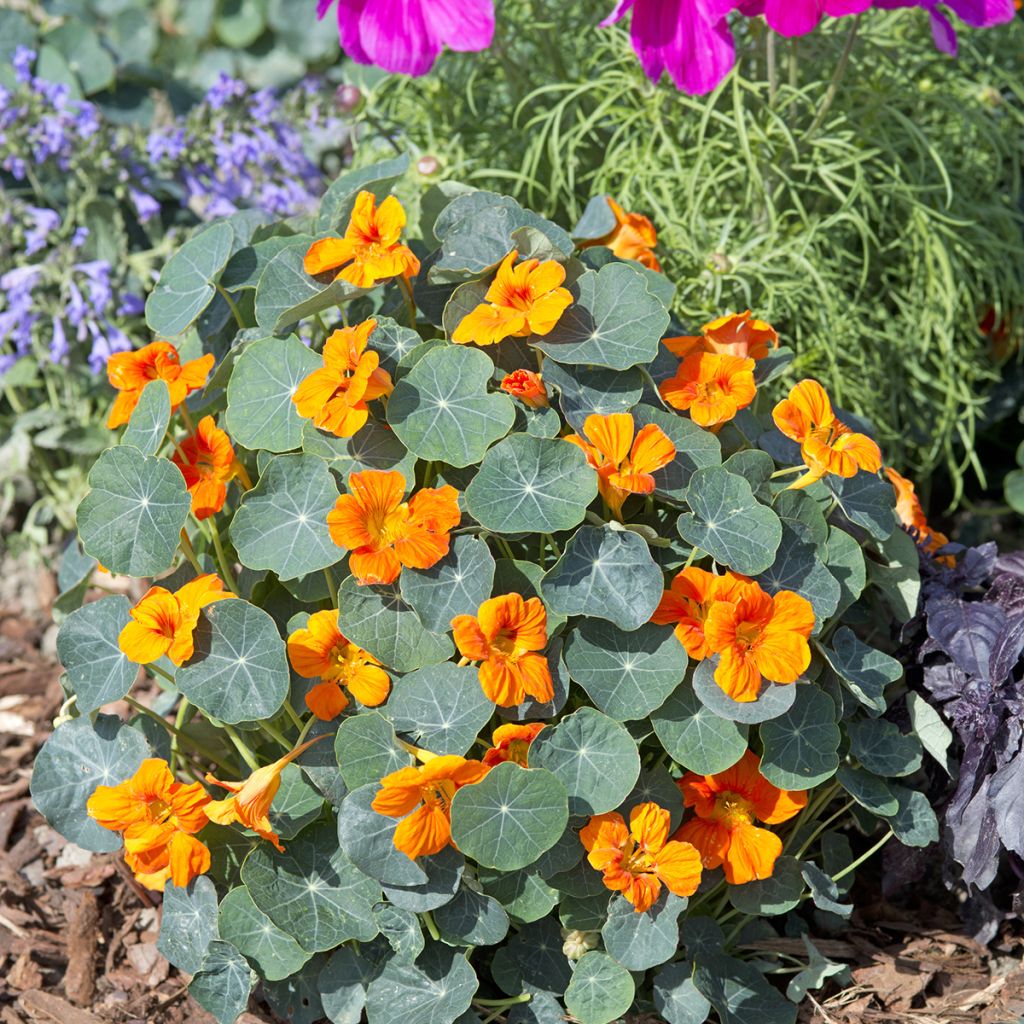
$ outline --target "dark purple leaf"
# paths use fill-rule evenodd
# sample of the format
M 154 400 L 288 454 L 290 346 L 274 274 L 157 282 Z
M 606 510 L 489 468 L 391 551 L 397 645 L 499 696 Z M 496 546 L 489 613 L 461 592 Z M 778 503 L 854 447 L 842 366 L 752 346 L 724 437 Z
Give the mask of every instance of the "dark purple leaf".
M 989 780 L 986 779 L 980 789 L 964 808 L 963 814 L 956 818 L 948 814 L 946 824 L 952 836 L 952 850 L 954 858 L 962 865 L 964 882 L 985 888 L 992 882 L 998 869 L 1000 849 L 1000 838 L 997 828 L 996 814 L 989 800 Z
M 967 675 L 990 679 L 989 670 L 993 651 L 1005 626 L 1006 614 L 998 605 L 981 602 L 967 602 L 944 595 L 930 599 L 927 606 L 928 631 L 934 641 Z
M 1009 614 L 1024 613 L 1024 575 L 1020 576 L 1007 572 L 1003 572 L 996 576 L 983 600 L 998 604 Z
M 1024 610 L 1020 613 L 1008 617 L 991 654 L 988 676 L 997 687 L 1008 679 L 1013 668 L 1019 660 L 1024 649 Z
M 933 664 L 925 666 L 923 672 L 923 684 L 936 700 L 942 702 L 960 697 L 967 682 L 967 677 L 956 665 L 947 661 L 939 664 Z
M 1024 853 L 1024 783 L 1024 756 L 1019 755 L 990 777 L 988 788 L 989 801 L 994 817 L 999 836 L 1007 848 L 1019 854 Z
M 1024 551 L 1019 551 L 1002 555 L 997 559 L 996 566 L 997 571 L 1019 577 L 1024 579 Z

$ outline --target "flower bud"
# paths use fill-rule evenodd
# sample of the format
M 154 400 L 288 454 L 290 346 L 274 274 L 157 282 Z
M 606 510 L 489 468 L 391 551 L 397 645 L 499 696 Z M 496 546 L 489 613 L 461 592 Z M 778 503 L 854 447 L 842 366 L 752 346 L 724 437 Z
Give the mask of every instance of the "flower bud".
M 417 172 L 424 176 L 430 176 L 436 174 L 440 167 L 440 163 L 435 156 L 428 154 L 419 158 L 416 165 Z
M 336 102 L 342 113 L 354 113 L 363 105 L 363 96 L 361 90 L 356 86 L 352 84 L 343 84 L 336 89 L 335 96 Z
M 563 953 L 569 960 L 580 960 L 586 952 L 596 948 L 600 933 L 589 931 L 562 928 L 561 933 L 564 940 Z

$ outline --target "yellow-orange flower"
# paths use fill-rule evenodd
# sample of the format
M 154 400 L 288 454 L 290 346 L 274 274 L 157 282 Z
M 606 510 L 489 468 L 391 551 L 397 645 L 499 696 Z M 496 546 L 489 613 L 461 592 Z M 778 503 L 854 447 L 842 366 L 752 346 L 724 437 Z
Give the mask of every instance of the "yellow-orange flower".
M 773 411 L 773 420 L 783 434 L 800 444 L 802 457 L 808 468 L 788 489 L 805 487 L 829 474 L 850 478 L 862 470 L 876 474 L 881 467 L 881 453 L 877 444 L 864 434 L 853 432 L 835 416 L 829 397 L 820 384 L 806 378 L 792 388 L 788 398 L 777 404 Z
M 895 511 L 900 521 L 919 545 L 927 552 L 932 555 L 949 543 L 949 539 L 945 534 L 930 527 L 912 482 L 899 474 L 892 467 L 884 467 L 885 474 L 894 487 L 897 497 Z M 938 561 L 951 566 L 955 564 L 955 559 L 951 556 L 938 556 Z
M 513 593 L 485 600 L 479 608 L 477 616 L 459 615 L 452 619 L 453 637 L 462 656 L 480 663 L 479 676 L 482 688 L 488 699 L 503 707 L 518 706 L 529 696 L 541 703 L 553 700 L 553 684 L 546 658 L 540 652 L 547 646 L 546 611 L 539 598 L 524 600 L 521 595 Z
M 765 358 L 771 350 L 778 348 L 779 342 L 778 334 L 769 323 L 752 318 L 751 310 L 736 314 L 728 314 L 703 325 L 701 336 L 683 336 L 663 339 L 665 346 L 682 360 L 695 352 L 707 352 L 757 360 Z
M 184 784 L 174 778 L 166 761 L 153 758 L 144 760 L 131 778 L 115 786 L 99 785 L 87 802 L 87 813 L 104 828 L 123 833 L 126 863 L 142 886 L 162 892 L 168 879 L 179 887 L 186 887 L 191 880 L 209 869 L 211 861 L 209 849 L 193 836 L 208 823 L 206 809 L 211 800 L 200 783 Z
M 375 351 L 367 350 L 368 339 L 378 323 L 371 319 L 356 326 L 335 331 L 326 340 L 322 354 L 324 366 L 314 371 L 301 382 L 291 398 L 300 416 L 312 420 L 316 426 L 340 437 L 352 437 L 367 421 L 369 413 L 367 403 L 391 392 L 394 388 L 390 375 L 379 367 L 379 356 Z
M 738 582 L 728 598 L 715 601 L 708 611 L 704 624 L 704 633 L 708 650 L 721 656 L 714 675 L 715 681 L 725 693 L 738 702 L 751 702 L 757 699 L 763 679 L 784 684 L 794 683 L 810 664 L 809 638 L 816 620 L 810 603 L 800 595 L 784 590 L 770 596 L 755 582 Z
M 388 584 L 398 577 L 403 567 L 422 569 L 431 567 L 449 552 L 450 532 L 459 522 L 458 491 L 447 485 L 436 489 L 424 488 L 403 502 L 406 480 L 398 471 L 367 470 L 349 475 L 349 493 L 340 496 L 327 518 L 330 534 L 336 544 L 350 549 L 349 568 L 360 584 Z
M 692 420 L 699 425 L 708 428 L 716 427 L 734 418 L 738 411 L 750 405 L 757 393 L 753 372 L 755 364 L 754 359 L 704 352 L 694 352 L 682 360 L 675 375 L 659 384 L 659 392 L 668 404 L 677 409 L 689 412 Z
M 629 828 L 620 813 L 612 812 L 592 817 L 579 836 L 588 853 L 588 860 L 592 867 L 602 872 L 604 885 L 609 889 L 620 893 L 633 905 L 636 912 L 645 912 L 657 901 L 663 885 L 680 898 L 692 895 L 699 886 L 702 872 L 701 855 L 689 841 L 668 840 L 670 812 L 651 801 L 632 808 Z
M 400 242 L 401 233 L 406 223 L 405 211 L 396 197 L 390 195 L 377 207 L 374 193 L 363 190 L 358 195 L 343 238 L 331 237 L 314 242 L 307 251 L 304 261 L 304 270 L 311 275 L 337 271 L 336 279 L 343 279 L 360 288 L 371 288 L 380 281 L 402 275 L 410 278 L 420 271 L 420 262 L 411 250 Z
M 254 770 L 245 781 L 219 781 L 211 773 L 207 773 L 206 780 L 231 792 L 231 796 L 222 800 L 212 800 L 206 807 L 206 813 L 210 820 L 221 825 L 240 824 L 272 843 L 279 852 L 285 851 L 273 829 L 269 817 L 270 808 L 281 783 L 281 773 L 286 765 L 299 756 L 314 743 L 325 737 L 321 735 L 300 745 L 272 764 Z
M 306 696 L 306 704 L 319 720 L 335 719 L 350 703 L 344 688 L 366 707 L 377 707 L 386 700 L 390 690 L 390 678 L 375 657 L 346 639 L 338 627 L 338 610 L 333 609 L 316 612 L 310 616 L 306 626 L 291 633 L 287 642 L 287 649 L 292 668 L 303 678 L 317 678 L 321 680 Z
M 654 473 L 666 466 L 676 457 L 676 447 L 661 428 L 653 424 L 645 425 L 634 437 L 635 423 L 630 413 L 615 413 L 605 416 L 595 414 L 588 416 L 584 423 L 583 435 L 569 435 L 564 439 L 583 450 L 590 464 L 597 472 L 600 494 L 616 517 L 620 517 L 623 504 L 631 494 L 650 494 L 655 488 Z
M 371 805 L 378 814 L 401 818 L 394 835 L 394 847 L 413 859 L 438 853 L 451 842 L 450 806 L 455 792 L 463 786 L 479 782 L 490 769 L 482 762 L 453 755 L 434 756 L 424 764 L 400 769 L 381 778 L 381 787 Z
M 565 309 L 572 303 L 572 297 L 568 290 L 561 286 L 565 278 L 564 266 L 552 260 L 527 259 L 513 268 L 518 253 L 514 249 L 503 260 L 485 296 L 485 301 L 463 317 L 452 335 L 452 341 L 458 344 L 473 343 L 483 346 L 494 344 L 507 337 L 525 337 L 531 335 L 546 335 L 554 328 Z
M 518 369 L 504 377 L 500 386 L 505 392 L 522 401 L 527 405 L 534 408 L 544 408 L 549 406 L 549 399 L 541 375 L 525 369 Z
M 168 386 L 172 410 L 176 409 L 190 393 L 203 387 L 214 363 L 214 355 L 208 354 L 182 364 L 176 347 L 167 341 L 156 341 L 136 351 L 114 353 L 107 361 L 107 373 L 110 384 L 119 392 L 108 418 L 106 427 L 113 429 L 128 423 L 145 387 L 151 380 L 163 379 Z
M 223 508 L 227 494 L 227 483 L 237 475 L 244 476 L 244 470 L 236 459 L 234 449 L 226 432 L 217 427 L 213 416 L 205 416 L 199 421 L 195 433 L 177 445 L 172 460 L 182 473 L 192 499 L 192 511 L 196 518 L 202 520 L 218 512 Z
M 729 884 L 742 884 L 772 876 L 775 863 L 782 851 L 782 843 L 778 836 L 753 824 L 755 819 L 767 824 L 777 824 L 790 819 L 807 804 L 806 791 L 786 791 L 774 786 L 760 774 L 758 757 L 748 750 L 735 766 L 714 775 L 702 776 L 689 771 L 677 784 L 683 793 L 685 806 L 694 808 L 697 817 L 685 822 L 675 834 L 674 838 L 690 843 L 700 852 L 704 866 L 710 869 L 722 866 Z
M 649 218 L 638 213 L 626 212 L 612 197 L 605 197 L 616 219 L 615 227 L 607 234 L 598 239 L 582 242 L 581 248 L 593 246 L 606 246 L 619 258 L 635 260 L 651 270 L 661 272 L 661 266 L 653 250 L 657 247 L 657 232 Z
M 176 665 L 180 666 L 190 659 L 194 651 L 193 634 L 201 609 L 214 602 L 232 597 L 231 593 L 225 593 L 223 581 L 214 574 L 205 574 L 192 580 L 173 593 L 160 586 L 151 587 L 137 604 L 130 610 L 131 621 L 123 627 L 118 639 L 120 649 L 130 661 L 140 664 L 150 664 L 165 654 Z
M 711 652 L 704 632 L 705 622 L 709 612 L 715 601 L 729 601 L 742 583 L 749 581 L 729 571 L 721 577 L 691 565 L 678 573 L 672 581 L 669 590 L 663 592 L 662 598 L 651 618 L 652 622 L 661 625 L 675 625 L 675 635 L 690 656 L 696 660 L 704 660 Z
M 511 761 L 523 767 L 528 767 L 528 753 L 530 745 L 544 727 L 544 723 L 510 723 L 498 727 L 492 733 L 492 746 L 485 753 L 483 759 L 484 764 L 491 766 L 507 761 Z

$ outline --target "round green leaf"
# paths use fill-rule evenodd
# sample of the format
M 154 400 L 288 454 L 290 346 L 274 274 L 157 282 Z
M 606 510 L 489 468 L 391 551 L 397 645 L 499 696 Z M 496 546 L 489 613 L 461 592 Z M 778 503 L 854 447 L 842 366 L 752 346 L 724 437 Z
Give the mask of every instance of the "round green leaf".
M 826 485 L 830 488 L 840 507 L 850 521 L 865 528 L 875 539 L 884 540 L 892 534 L 896 527 L 896 520 L 894 511 L 895 493 L 890 483 L 869 472 L 861 471 L 850 479 L 831 475 L 826 478 Z
M 448 637 L 427 630 L 412 607 L 403 600 L 397 584 L 382 586 L 361 586 L 350 575 L 339 589 L 339 628 L 348 639 L 377 657 L 383 664 L 399 672 L 409 672 L 421 667 L 449 660 L 455 649 Z
M 566 1008 L 583 1024 L 609 1024 L 626 1013 L 632 1005 L 635 993 L 635 984 L 628 970 L 604 953 L 592 950 L 584 955 L 578 962 L 565 994 Z
M 434 633 L 443 633 L 451 630 L 451 619 L 460 614 L 476 614 L 480 605 L 490 596 L 495 570 L 495 561 L 485 541 L 467 535 L 454 537 L 449 553 L 431 568 L 414 572 L 402 572 L 399 581 L 403 598 L 414 608 L 423 624 Z
M 550 772 L 539 769 L 524 769 L 511 762 L 505 762 L 492 769 L 479 783 L 461 788 L 453 797 L 451 813 L 453 839 L 460 850 L 480 864 L 509 871 L 527 866 L 558 841 L 563 833 L 568 817 L 567 795 L 564 785 Z
M 843 904 L 838 901 L 840 895 L 837 882 L 813 863 L 803 863 L 802 868 L 802 878 L 806 882 L 811 894 L 813 902 L 819 909 L 843 917 L 849 917 L 853 909 L 852 904 Z
M 317 456 L 325 461 L 335 473 L 346 481 L 352 472 L 360 472 L 370 469 L 385 471 L 394 470 L 400 472 L 406 480 L 412 480 L 415 470 L 416 459 L 405 447 L 392 430 L 374 420 L 370 420 L 351 438 L 341 438 L 317 429 L 309 419 L 303 425 L 302 448 L 307 454 Z
M 408 169 L 409 157 L 406 152 L 398 156 L 356 169 L 346 171 L 335 179 L 321 199 L 316 225 L 318 232 L 341 231 L 346 227 L 359 192 L 365 190 L 373 192 L 379 204 L 390 193 L 391 187 Z M 294 22 L 296 11 L 292 8 L 287 8 L 287 20 Z
M 791 708 L 796 698 L 796 691 L 793 684 L 780 684 L 764 681 L 757 700 L 749 702 L 734 701 L 715 681 L 714 676 L 718 658 L 714 657 L 698 663 L 693 676 L 693 689 L 699 700 L 719 717 L 746 724 L 755 724 L 776 718 Z
M 68 20 L 43 36 L 46 45 L 54 47 L 65 59 L 69 68 L 80 80 L 83 92 L 88 96 L 106 89 L 114 84 L 116 69 L 115 63 L 94 30 L 78 20 Z M 42 70 L 37 72 L 42 78 Z
M 177 671 L 176 681 L 181 693 L 205 713 L 220 721 L 232 724 L 272 717 L 279 710 L 288 694 L 290 679 L 284 643 L 270 614 L 242 599 L 234 598 L 213 603 L 203 610 L 194 633 L 195 652 L 191 660 Z
M 331 949 L 347 940 L 369 941 L 378 931 L 371 909 L 380 898 L 380 886 L 356 868 L 339 848 L 333 822 L 321 821 L 307 827 L 287 844 L 285 853 L 279 853 L 268 843 L 259 844 L 242 865 L 242 879 L 254 903 L 282 930 L 295 939 L 304 950 L 311 953 Z
M 425 941 L 419 919 L 415 913 L 385 902 L 377 905 L 373 910 L 382 935 L 391 947 L 396 956 L 407 962 L 414 960 L 423 952 Z
M 273 338 L 261 339 L 247 346 L 237 360 L 227 387 L 227 409 L 225 415 L 225 427 L 237 443 L 247 448 L 278 452 L 285 452 L 299 447 L 303 440 L 303 429 L 307 421 L 300 417 L 291 397 L 301 382 L 322 364 L 320 357 L 292 335 L 283 339 Z
M 730 767 L 738 761 L 747 748 L 747 726 L 719 716 L 699 700 L 690 683 L 684 682 L 650 717 L 657 737 L 674 761 L 697 774 L 714 774 Z
M 834 775 L 839 763 L 838 752 L 841 736 L 835 721 L 836 709 L 830 697 L 812 684 L 793 684 L 796 695 L 792 708 L 779 717 L 763 723 L 759 728 L 764 750 L 761 765 L 761 773 L 776 786 L 790 790 L 808 789 L 825 781 Z
M 430 912 L 450 902 L 458 891 L 465 869 L 465 859 L 460 852 L 450 846 L 446 846 L 438 854 L 418 859 L 417 863 L 426 873 L 426 881 L 413 885 L 398 885 L 383 883 L 385 897 L 395 906 L 414 913 Z
M 505 394 L 487 392 L 487 386 L 493 372 L 493 362 L 479 349 L 445 346 L 429 351 L 397 385 L 388 402 L 388 421 L 401 441 L 420 459 L 443 462 L 456 467 L 465 467 L 480 461 L 488 447 L 508 432 L 515 417 L 512 400 Z
M 672 462 L 654 474 L 656 495 L 685 500 L 687 487 L 694 472 L 702 468 L 720 466 L 722 461 L 721 444 L 717 436 L 688 419 L 662 409 L 640 404 L 633 411 L 637 431 L 649 424 L 657 425 L 668 436 L 675 446 L 676 454 Z
M 508 915 L 497 900 L 464 886 L 450 902 L 434 911 L 434 919 L 444 941 L 457 945 L 478 946 L 496 945 L 504 939 L 509 929 Z
M 333 952 L 319 975 L 318 984 L 323 1010 L 333 1024 L 362 1024 L 367 986 L 379 973 L 383 965 L 367 959 L 350 947 L 343 946 Z
M 592 414 L 605 415 L 629 411 L 638 403 L 643 392 L 644 382 L 641 372 L 635 368 L 620 372 L 599 367 L 575 366 L 563 366 L 551 360 L 544 368 L 544 383 L 559 389 L 559 404 L 566 419 L 575 431 L 581 431 L 587 417 Z
M 508 913 L 518 921 L 526 923 L 533 922 L 545 917 L 559 901 L 559 892 L 547 884 L 540 875 L 531 869 L 513 872 L 495 871 L 481 867 L 476 874 L 487 893 L 499 900 Z
M 479 471 L 467 488 L 465 497 L 468 511 L 484 527 L 497 533 L 552 533 L 573 528 L 583 520 L 587 507 L 597 494 L 597 477 L 580 449 L 560 439 L 537 438 L 524 434 L 512 434 L 486 452 Z
M 860 545 L 857 540 L 845 531 L 836 527 L 829 527 L 825 564 L 840 586 L 840 600 L 835 614 L 840 615 L 858 599 L 866 586 L 867 572 L 864 556 Z
M 845 790 L 862 806 L 876 815 L 887 817 L 897 814 L 899 807 L 899 801 L 885 780 L 863 769 L 843 765 L 838 769 L 837 776 L 838 780 Z
M 623 370 L 652 361 L 657 354 L 660 341 L 669 325 L 669 314 L 662 302 L 648 291 L 643 275 L 625 263 L 612 263 L 597 271 L 586 271 L 569 288 L 574 301 L 563 313 L 553 330 L 543 337 L 533 336 L 530 342 L 558 363 L 585 364 Z
M 392 959 L 368 986 L 366 1001 L 367 1019 L 379 1024 L 451 1024 L 467 1010 L 479 985 L 476 973 L 463 954 L 440 943 L 431 943 L 413 965 Z
M 901 678 L 904 672 L 900 662 L 886 654 L 865 644 L 846 626 L 841 626 L 832 638 L 832 648 L 824 648 L 824 654 L 839 677 L 859 701 L 875 711 L 884 712 L 887 707 L 885 692 L 887 685 Z
M 628 633 L 600 619 L 585 618 L 570 635 L 565 648 L 565 659 L 570 675 L 582 686 L 598 708 L 619 721 L 640 720 L 662 705 L 684 677 L 688 661 L 686 653 L 670 628 L 647 623 Z
M 236 49 L 242 49 L 254 43 L 264 30 L 266 6 L 264 0 L 226 0 L 220 7 L 214 23 L 218 38 L 229 47 Z
M 896 784 L 893 789 L 899 803 L 898 811 L 888 819 L 897 839 L 905 846 L 916 847 L 925 847 L 939 840 L 939 827 L 937 817 L 925 793 Z
M 905 776 L 911 774 L 920 767 L 923 757 L 923 747 L 915 735 L 902 733 L 896 724 L 883 719 L 862 719 L 849 722 L 847 728 L 851 746 L 851 752 L 867 770 L 883 778 Z
M 459 667 L 449 662 L 414 671 L 396 682 L 384 711 L 397 731 L 406 735 L 415 745 L 439 754 L 463 755 L 467 752 L 494 711 L 494 705 L 484 694 L 479 682 L 477 669 L 473 667 Z
M 208 876 L 202 875 L 192 880 L 186 888 L 180 888 L 168 880 L 165 887 L 157 949 L 173 965 L 186 973 L 194 974 L 200 970 L 211 941 L 219 938 L 218 925 L 218 904 L 215 886 Z
M 302 770 L 293 763 L 285 766 L 282 771 L 280 788 L 274 798 L 269 814 L 272 827 L 282 840 L 292 839 L 302 828 L 318 817 L 323 809 L 324 799 L 321 793 L 308 782 Z
M 295 973 L 280 981 L 263 980 L 262 992 L 277 1017 L 292 1024 L 322 1024 L 325 1015 L 318 988 L 319 976 L 327 961 L 326 953 L 319 953 L 313 957 Z
M 77 698 L 77 708 L 84 715 L 122 697 L 129 692 L 138 672 L 138 666 L 127 659 L 118 646 L 119 634 L 130 618 L 131 602 L 125 596 L 111 596 L 86 605 L 71 613 L 61 625 L 57 638 L 57 654 L 67 674 L 70 685 Z
M 191 504 L 185 481 L 177 467 L 168 460 L 144 455 L 134 447 L 120 446 L 103 452 L 90 471 L 88 479 L 90 490 L 77 509 L 77 524 L 84 549 L 112 572 L 138 577 L 155 576 L 171 566 Z
M 229 891 L 221 902 L 216 919 L 221 937 L 232 944 L 249 959 L 257 963 L 262 977 L 269 981 L 283 980 L 302 968 L 312 955 L 304 951 L 292 937 L 280 929 L 255 904 L 244 886 L 239 886 Z M 165 918 L 166 922 L 166 901 L 165 897 Z
M 655 904 L 646 911 L 639 914 L 632 904 L 619 895 L 613 896 L 608 907 L 608 918 L 600 930 L 606 951 L 621 965 L 631 971 L 643 971 L 666 962 L 674 956 L 679 947 L 679 916 L 686 909 L 688 901 L 664 889 Z
M 541 588 L 545 604 L 557 613 L 568 615 L 575 614 L 607 619 L 623 630 L 635 630 L 649 621 L 660 600 L 663 588 L 663 574 L 651 557 L 647 542 L 636 533 L 607 526 L 601 527 L 586 526 L 579 529 L 569 541 L 562 555 L 544 577 Z
M 571 978 L 572 968 L 563 951 L 563 943 L 558 922 L 549 917 L 523 927 L 511 937 L 506 947 L 511 959 L 511 965 L 518 975 L 516 986 L 513 991 L 517 993 L 525 990 L 532 993 L 545 992 L 562 995 Z
M 693 981 L 693 965 L 685 961 L 679 961 L 666 965 L 654 976 L 653 989 L 653 997 L 655 1008 L 668 1024 L 704 1024 L 710 1014 L 711 1004 L 696 988 Z
M 30 787 L 31 796 L 36 807 L 54 829 L 71 842 L 92 852 L 110 852 L 122 846 L 121 836 L 103 828 L 90 818 L 86 811 L 86 802 L 98 785 L 114 786 L 132 776 L 143 760 L 152 754 L 142 733 L 125 725 L 115 716 L 98 714 L 94 723 L 86 716 L 61 724 L 47 740 L 36 757 Z
M 747 480 L 720 467 L 706 467 L 693 472 L 686 493 L 686 500 L 693 512 L 679 516 L 676 527 L 684 540 L 708 552 L 718 562 L 744 575 L 756 575 L 766 570 L 773 564 L 782 536 L 781 522 L 773 511 L 757 501 Z
M 233 1024 L 247 1006 L 256 976 L 241 953 L 229 943 L 215 938 L 210 943 L 202 965 L 189 984 L 189 992 L 196 1002 L 215 1017 L 219 1024 Z
M 334 750 L 342 777 L 349 790 L 354 790 L 370 783 L 377 783 L 383 776 L 413 763 L 411 755 L 397 745 L 394 727 L 382 714 L 372 711 L 343 718 L 335 738 Z
M 310 455 L 283 455 L 271 460 L 254 488 L 246 492 L 231 522 L 231 537 L 243 565 L 253 569 L 270 569 L 281 579 L 288 580 L 325 568 L 340 560 L 343 552 L 331 539 L 326 520 L 339 494 L 334 478 L 324 461 Z
M 756 578 L 765 591 L 773 595 L 782 590 L 793 591 L 811 602 L 815 618 L 815 632 L 819 632 L 827 620 L 831 618 L 837 609 L 841 594 L 839 584 L 819 557 L 813 544 L 803 539 L 793 527 L 783 523 L 782 538 L 773 564 Z
M 800 862 L 791 856 L 781 856 L 776 861 L 771 875 L 767 878 L 727 887 L 731 905 L 742 913 L 754 916 L 773 916 L 787 913 L 799 905 L 804 886 Z
M 230 224 L 221 220 L 201 229 L 176 251 L 164 265 L 156 285 L 148 297 L 145 306 L 146 324 L 159 337 L 172 337 L 182 334 L 208 306 L 216 293 L 214 281 L 230 257 L 234 240 L 234 232 Z
M 149 381 L 145 386 L 121 438 L 121 444 L 133 446 L 147 456 L 155 455 L 163 442 L 169 424 L 171 412 L 170 393 L 166 381 L 159 379 Z
M 670 832 L 674 832 L 682 822 L 684 810 L 681 791 L 665 766 L 656 765 L 652 768 L 642 770 L 635 786 L 623 801 L 619 809 L 625 818 L 628 812 L 641 803 L 653 802 L 670 812 Z M 582 849 L 582 845 L 577 845 L 578 850 Z
M 532 767 L 548 769 L 564 786 L 568 795 L 569 812 L 574 816 L 599 814 L 616 808 L 631 791 L 639 776 L 640 760 L 636 744 L 630 734 L 621 724 L 593 709 L 584 707 L 565 718 L 557 726 L 544 728 L 531 745 L 529 758 Z
M 770 985 L 754 964 L 719 954 L 711 954 L 697 959 L 693 977 L 696 988 L 713 1006 L 721 1019 L 729 1024 L 796 1024 L 797 1007 Z

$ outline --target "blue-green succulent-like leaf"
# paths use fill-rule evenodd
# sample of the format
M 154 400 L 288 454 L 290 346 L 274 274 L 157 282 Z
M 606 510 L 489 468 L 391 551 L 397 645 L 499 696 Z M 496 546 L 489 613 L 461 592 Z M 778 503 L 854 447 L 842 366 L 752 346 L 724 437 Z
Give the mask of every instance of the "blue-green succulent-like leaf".
M 464 535 L 453 538 L 449 552 L 444 558 L 429 569 L 403 573 L 400 578 L 401 595 L 416 611 L 424 625 L 434 633 L 443 633 L 451 629 L 451 621 L 456 615 L 467 614 L 475 615 L 481 604 L 490 596 L 495 572 L 495 561 L 486 543 L 475 537 Z
M 86 605 L 71 613 L 61 625 L 57 638 L 57 654 L 67 674 L 69 684 L 77 698 L 77 708 L 83 714 L 88 714 L 111 702 L 118 700 L 129 692 L 138 672 L 138 665 L 129 661 L 119 647 L 118 636 L 130 619 L 131 602 L 125 596 L 110 596 Z

